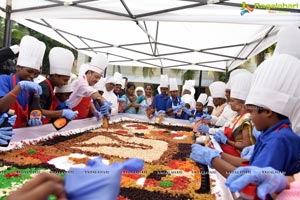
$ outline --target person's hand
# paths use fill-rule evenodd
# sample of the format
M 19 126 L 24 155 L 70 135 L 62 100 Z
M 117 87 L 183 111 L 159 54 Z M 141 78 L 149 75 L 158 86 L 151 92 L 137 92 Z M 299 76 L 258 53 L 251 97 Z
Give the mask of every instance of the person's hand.
M 252 135 L 257 139 L 261 133 L 261 131 L 257 131 L 257 130 L 254 126 L 252 130 Z
M 67 101 L 63 102 L 65 103 L 65 107 L 69 109 L 72 109 L 71 104 Z
M 112 103 L 107 101 L 105 101 L 101 107 L 100 110 L 100 112 L 102 116 L 106 115 L 109 116 L 109 111 L 111 108 Z
M 200 118 L 200 119 L 207 120 L 211 120 L 212 118 L 212 116 L 208 114 L 203 114 Z
M 193 144 L 192 147 L 192 152 L 190 156 L 190 158 L 196 162 L 198 162 L 202 164 L 208 165 L 212 168 L 213 168 L 211 164 L 212 159 L 216 157 L 221 157 L 221 152 L 217 150 L 197 144 Z
M 32 90 L 36 91 L 40 96 L 42 93 L 42 89 L 40 85 L 34 82 L 28 81 L 21 81 L 17 84 L 19 84 L 22 90 Z
M 48 197 L 52 194 L 56 196 L 58 200 L 67 200 L 64 187 L 63 184 L 63 179 L 60 177 L 56 175 L 43 172 L 43 173 L 38 174 L 37 176 L 33 178 L 19 189 L 11 193 L 7 198 L 7 200 L 28 200 L 26 199 L 35 200 L 41 200 L 48 199 Z
M 65 177 L 65 187 L 67 194 L 69 200 L 95 199 L 97 199 L 106 200 L 112 200 L 116 199 L 119 194 L 122 171 L 125 170 L 131 172 L 136 172 L 142 170 L 144 165 L 144 161 L 140 159 L 134 158 L 128 160 L 123 162 L 116 162 L 111 165 L 106 165 L 102 163 L 101 157 L 96 157 L 98 158 L 88 161 L 87 167 L 83 168 L 71 168 L 69 171 L 73 173 L 67 173 Z M 94 172 L 100 173 L 95 175 Z
M 100 112 L 96 110 L 93 112 L 94 117 L 96 117 L 97 121 L 100 121 L 102 118 L 101 112 Z
M 252 146 L 248 146 L 244 148 L 243 149 L 241 153 L 241 157 L 245 159 L 250 159 L 253 153 L 254 149 L 254 146 L 256 145 L 250 145 Z
M 63 109 L 62 112 L 62 116 L 69 120 L 73 120 L 77 117 L 78 113 L 77 111 L 74 111 L 70 109 Z
M 2 145 L 6 145 L 9 143 L 7 142 L 11 140 L 13 135 L 16 134 L 12 131 L 12 127 L 3 127 L 1 128 L 0 129 L 0 144 Z
M 118 102 L 126 102 L 126 99 L 122 97 L 120 98 L 118 98 Z
M 228 139 L 224 134 L 223 131 L 219 131 L 214 134 L 214 139 L 219 143 L 226 144 Z
M 209 132 L 209 126 L 205 124 L 202 123 L 199 127 L 198 130 L 199 132 L 208 134 Z
M 279 192 L 285 188 L 287 184 L 287 183 L 286 179 L 284 175 L 278 171 L 270 167 L 261 168 L 253 166 L 249 166 L 245 167 L 239 167 L 234 170 L 227 179 L 225 183 L 233 193 L 239 191 L 248 185 L 248 184 L 253 183 L 258 184 L 257 191 L 258 198 L 265 199 L 266 195 L 274 193 Z
M 166 113 L 167 112 L 163 110 L 159 110 L 158 113 L 158 115 L 162 114 L 165 115 Z
M 185 107 L 183 107 L 183 112 L 184 112 L 189 116 L 193 115 L 192 114 L 192 112 L 188 109 Z
M 38 126 L 42 125 L 42 121 L 41 120 L 36 118 L 31 118 L 33 119 L 29 119 L 28 124 L 30 126 Z
M 141 102 L 140 107 L 145 108 L 149 108 L 149 105 L 146 103 L 142 103 Z
M 17 116 L 18 115 L 13 115 L 9 117 L 7 113 L 3 113 L 0 117 L 0 124 L 1 126 L 7 117 L 8 119 L 8 123 L 12 126 L 14 126 Z
M 196 121 L 196 119 L 191 117 L 190 119 L 189 117 L 189 122 L 191 123 L 195 123 Z

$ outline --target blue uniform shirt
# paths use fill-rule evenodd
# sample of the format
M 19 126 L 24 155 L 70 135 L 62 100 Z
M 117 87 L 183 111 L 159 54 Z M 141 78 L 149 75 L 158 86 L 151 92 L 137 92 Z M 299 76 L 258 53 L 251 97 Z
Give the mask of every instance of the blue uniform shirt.
M 300 137 L 295 134 L 290 127 L 282 128 L 278 130 L 278 128 L 284 124 L 290 124 L 290 120 L 286 119 L 279 122 L 272 127 L 263 132 L 258 138 L 255 145 L 253 154 L 250 160 L 250 165 L 260 167 L 266 167 L 270 166 L 277 170 L 282 172 L 286 172 L 286 175 L 291 175 L 300 172 Z
M 169 99 L 169 97 L 168 95 L 165 99 L 164 96 L 161 94 L 157 94 L 154 99 L 153 106 L 153 108 L 157 110 L 158 111 L 162 110 L 166 111 L 167 109 L 166 107 L 168 99 Z
M 176 106 L 180 105 L 181 101 L 181 99 L 178 95 L 176 98 L 171 98 L 173 97 L 168 98 L 168 100 L 166 104 L 166 108 L 167 110 L 171 108 L 173 107 L 171 106 Z M 181 112 L 183 113 L 179 116 L 178 117 L 176 112 L 175 114 L 175 118 L 178 119 L 188 119 L 189 116 L 184 112 Z
M 0 75 L 0 97 L 3 97 L 11 91 L 14 87 L 12 78 L 13 74 L 9 74 L 11 75 Z M 26 109 L 26 105 L 28 101 L 29 95 L 25 90 L 22 90 L 19 94 L 17 98 L 17 102 L 21 105 L 24 110 Z M 17 85 L 20 81 L 18 77 L 16 77 L 16 83 Z

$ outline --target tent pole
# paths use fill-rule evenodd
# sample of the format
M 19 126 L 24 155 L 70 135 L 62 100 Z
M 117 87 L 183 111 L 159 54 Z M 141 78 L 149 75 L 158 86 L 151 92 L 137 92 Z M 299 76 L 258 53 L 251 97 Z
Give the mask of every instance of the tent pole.
M 5 22 L 4 39 L 3 40 L 3 47 L 9 47 L 11 45 L 12 29 L 11 13 L 12 9 L 11 4 L 12 3 L 11 0 L 7 0 L 6 4 L 6 8 L 5 13 L 6 13 Z
M 200 96 L 201 93 L 202 79 L 202 70 L 200 70 L 199 81 L 199 87 L 198 92 Z

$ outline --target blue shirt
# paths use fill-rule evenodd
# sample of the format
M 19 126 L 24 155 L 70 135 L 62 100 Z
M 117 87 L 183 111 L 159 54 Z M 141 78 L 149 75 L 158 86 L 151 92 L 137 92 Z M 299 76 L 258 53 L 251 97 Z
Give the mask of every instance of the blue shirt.
M 125 113 L 136 114 L 137 113 L 136 108 L 132 107 L 128 108 L 128 109 L 123 112 Z M 131 103 L 130 99 L 126 97 L 128 96 L 124 95 L 120 98 L 122 98 L 126 99 L 125 104 L 122 106 L 125 107 L 129 104 Z
M 205 114 L 207 113 L 202 111 L 202 112 L 195 111 L 197 110 L 192 110 L 192 114 L 196 115 L 195 116 L 195 119 L 199 118 L 203 116 L 203 114 Z
M 154 99 L 153 106 L 153 108 L 157 110 L 158 111 L 162 110 L 166 111 L 167 109 L 166 104 L 167 106 L 167 102 L 169 98 L 169 96 L 165 96 L 167 97 L 165 99 L 164 96 L 161 94 L 157 94 Z
M 176 106 L 180 105 L 181 101 L 181 99 L 178 95 L 176 98 L 171 98 L 173 97 L 168 98 L 167 104 L 166 107 L 167 110 L 171 108 L 173 107 L 171 106 Z M 177 113 L 173 113 L 175 114 L 175 118 L 178 119 L 188 119 L 189 116 L 184 112 L 181 112 L 183 113 L 179 116 L 177 116 Z
M 5 96 L 7 94 L 14 88 L 12 76 L 14 75 L 12 74 L 8 75 L 0 75 L 0 98 Z M 16 100 L 21 105 L 24 110 L 26 109 L 26 104 L 28 103 L 29 93 L 22 89 L 18 96 Z M 20 80 L 16 75 L 16 83 L 17 85 L 20 81 Z
M 282 172 L 286 172 L 286 175 L 291 175 L 300 172 L 300 137 L 295 134 L 290 127 L 282 128 L 278 130 L 279 127 L 284 124 L 290 124 L 290 120 L 286 119 L 282 120 L 270 128 L 260 134 L 255 144 L 253 155 L 250 159 L 250 165 L 260 167 L 267 167 L 269 166 L 277 170 Z

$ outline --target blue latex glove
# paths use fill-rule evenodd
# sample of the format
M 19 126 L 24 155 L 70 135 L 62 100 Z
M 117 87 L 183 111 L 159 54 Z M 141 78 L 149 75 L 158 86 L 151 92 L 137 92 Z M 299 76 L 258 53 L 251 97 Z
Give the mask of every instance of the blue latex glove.
M 19 84 L 22 90 L 32 90 L 36 91 L 40 96 L 42 93 L 42 89 L 40 85 L 34 82 L 28 81 L 21 81 L 17 84 Z
M 141 106 L 139 107 L 145 108 L 149 108 L 149 105 L 147 103 L 143 103 L 139 105 Z
M 162 114 L 165 115 L 167 113 L 163 110 L 159 110 L 158 113 L 158 114 Z
M 228 139 L 224 134 L 223 131 L 219 131 L 214 134 L 214 139 L 219 143 L 226 144 L 226 143 Z
M 207 120 L 211 120 L 212 119 L 211 115 L 207 114 L 203 114 L 200 118 L 201 119 Z
M 70 109 L 63 109 L 62 112 L 62 116 L 69 120 L 74 120 L 77 116 L 78 114 L 79 113 Z
M 0 125 L 3 123 L 8 116 L 7 113 L 3 113 L 0 117 Z
M 97 158 L 89 161 L 86 168 L 71 168 L 69 171 L 73 173 L 67 173 L 65 177 L 65 189 L 67 194 L 68 200 L 94 200 L 98 199 L 105 200 L 115 200 L 119 194 L 122 170 L 125 170 L 131 172 L 136 172 L 142 170 L 144 165 L 144 161 L 140 159 L 134 158 L 127 160 L 122 163 L 116 162 L 111 165 L 106 165 L 102 163 L 101 157 Z
M 254 146 L 256 145 L 250 145 L 252 146 L 248 146 L 244 148 L 243 149 L 241 153 L 241 156 L 239 156 L 245 159 L 249 159 L 249 161 L 253 153 L 254 149 Z
M 257 131 L 255 127 L 253 127 L 252 132 L 253 136 L 257 139 L 261 133 L 261 131 Z
M 257 191 L 258 198 L 265 199 L 266 195 L 281 191 L 282 190 L 286 187 L 287 183 L 285 176 L 281 173 L 274 169 L 270 167 L 261 168 L 253 166 L 249 166 L 245 167 L 240 167 L 235 169 L 233 173 L 230 174 L 225 183 L 230 189 L 233 192 L 239 191 L 249 184 L 254 183 L 258 184 Z
M 18 115 L 13 115 L 9 117 L 9 119 L 7 113 L 3 113 L 0 117 L 0 125 L 2 125 L 2 124 L 5 120 L 7 117 L 8 119 L 8 123 L 12 126 L 14 126 L 17 116 Z
M 123 98 L 120 98 L 119 97 L 118 102 L 126 102 L 126 99 L 122 97 Z
M 30 126 L 37 126 L 42 125 L 42 121 L 40 119 L 34 118 L 33 119 L 29 119 L 28 124 Z
M 195 123 L 196 121 L 196 119 L 191 117 L 190 119 L 189 117 L 189 122 L 191 123 Z
M 112 103 L 107 101 L 105 101 L 101 107 L 100 110 L 100 112 L 102 116 L 106 115 L 109 116 L 110 115 L 109 111 L 111 108 Z
M 196 162 L 198 162 L 202 164 L 208 165 L 212 168 L 213 168 L 211 164 L 212 159 L 216 157 L 221 157 L 221 152 L 217 150 L 197 144 L 193 144 L 192 147 L 192 152 L 190 156 L 190 158 Z
M 8 144 L 7 139 L 8 141 L 12 139 L 12 137 L 15 133 L 12 131 L 12 127 L 4 127 L 0 128 L 0 144 L 2 145 L 6 145 Z
M 183 107 L 183 112 L 184 112 L 189 116 L 193 115 L 192 114 L 190 110 L 185 107 Z
M 205 124 L 202 123 L 199 127 L 198 130 L 199 132 L 208 134 L 209 132 L 209 126 Z
M 72 109 L 71 104 L 67 101 L 64 102 L 66 108 L 71 109 Z
M 96 117 L 97 121 L 100 121 L 102 118 L 101 112 L 100 112 L 96 110 L 95 110 L 93 114 L 94 114 L 94 117 Z

